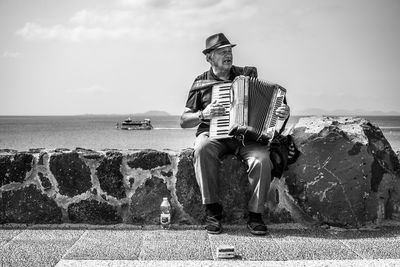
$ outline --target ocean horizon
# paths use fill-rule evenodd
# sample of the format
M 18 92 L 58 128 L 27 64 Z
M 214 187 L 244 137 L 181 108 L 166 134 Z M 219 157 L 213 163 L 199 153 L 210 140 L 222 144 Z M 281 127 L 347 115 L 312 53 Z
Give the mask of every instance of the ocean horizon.
M 57 115 L 35 116 L 0 116 L 0 149 L 13 149 L 19 151 L 25 151 L 36 148 L 51 149 L 63 148 L 74 149 L 78 147 L 95 150 L 116 149 L 124 150 L 133 149 L 151 149 L 162 150 L 167 149 L 177 151 L 187 148 L 193 147 L 196 129 L 182 129 L 179 124 L 180 115 L 157 116 L 146 114 L 137 115 L 121 114 L 84 114 L 82 115 Z M 391 145 L 394 151 L 400 151 L 400 116 L 353 116 L 364 118 L 380 128 Z M 128 131 L 116 129 L 116 125 L 129 117 L 139 120 L 150 117 L 154 130 Z M 299 118 L 309 116 L 291 116 L 287 124 L 287 128 L 295 124 Z

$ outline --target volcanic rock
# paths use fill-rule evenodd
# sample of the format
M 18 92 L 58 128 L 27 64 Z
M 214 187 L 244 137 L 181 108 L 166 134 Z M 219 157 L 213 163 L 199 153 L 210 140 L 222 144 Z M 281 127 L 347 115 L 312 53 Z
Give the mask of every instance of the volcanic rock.
M 399 184 L 399 161 L 379 128 L 364 119 L 339 117 L 334 118 L 328 117 L 301 118 L 294 129 L 295 142 L 302 154 L 296 163 L 292 165 L 284 175 L 290 193 L 306 214 L 310 216 L 319 222 L 334 225 L 354 227 L 359 227 L 370 221 L 375 221 L 380 218 L 391 216 L 386 212 L 393 211 L 391 207 L 385 212 L 385 207 L 388 203 L 392 206 L 400 204 L 400 192 L 396 184 Z

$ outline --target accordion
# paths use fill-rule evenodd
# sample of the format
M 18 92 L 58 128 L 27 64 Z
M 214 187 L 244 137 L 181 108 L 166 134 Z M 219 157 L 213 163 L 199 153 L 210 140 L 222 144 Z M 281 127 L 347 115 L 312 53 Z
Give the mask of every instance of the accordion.
M 226 111 L 224 115 L 212 118 L 210 122 L 210 137 L 219 139 L 233 137 L 233 136 L 240 137 L 263 143 L 267 143 L 272 140 L 276 133 L 285 124 L 275 113 L 276 109 L 282 105 L 286 93 L 285 89 L 276 84 L 272 84 L 252 77 L 242 76 L 237 76 L 233 82 L 229 83 L 222 83 L 213 85 L 211 99 L 217 101 L 224 106 Z

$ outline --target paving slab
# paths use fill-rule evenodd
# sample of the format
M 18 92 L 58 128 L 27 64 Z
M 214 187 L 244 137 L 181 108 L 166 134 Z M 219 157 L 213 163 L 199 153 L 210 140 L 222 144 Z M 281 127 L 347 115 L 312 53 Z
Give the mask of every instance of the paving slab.
M 63 259 L 91 259 L 98 260 L 96 259 L 121 260 L 133 260 L 137 259 L 141 250 L 143 231 L 137 230 L 88 230 L 68 251 L 64 256 Z
M 287 260 L 287 257 L 282 253 L 281 249 L 271 236 L 272 235 L 260 236 L 253 236 L 244 226 L 240 227 L 230 227 L 228 226 L 224 228 L 223 234 L 213 235 L 209 234 L 210 242 L 214 260 L 218 260 L 216 253 L 218 247 L 224 245 L 229 245 L 234 246 L 236 255 L 235 260 L 238 262 L 242 260 L 263 261 L 272 261 Z
M 400 263 L 400 260 L 391 260 L 385 259 L 387 260 L 313 260 L 291 261 L 227 261 L 229 260 L 223 261 L 95 261 L 87 260 L 83 261 L 63 260 L 58 263 L 55 267 L 132 267 L 158 267 L 163 266 L 186 267 L 196 267 L 200 266 L 217 267 L 225 267 L 229 266 L 242 267 L 314 267 L 324 267 L 328 266 L 341 267 L 398 267 Z
M 30 267 L 35 266 L 54 266 L 62 257 L 66 252 L 80 237 L 85 232 L 81 230 L 24 230 L 9 242 L 0 248 L 0 258 L 1 266 L 11 266 L 21 267 L 26 266 Z
M 144 234 L 142 248 L 139 259 L 142 260 L 202 260 L 212 259 L 209 240 L 205 231 L 193 230 L 156 230 L 154 231 L 144 231 Z
M 295 261 L 291 262 L 294 267 L 398 267 L 400 264 L 399 260 L 390 260 L 385 259 L 373 260 L 368 260 L 362 259 L 364 260 L 313 260 Z
M 358 259 L 362 259 L 362 257 L 338 240 L 325 230 L 318 228 L 312 229 L 270 229 L 270 233 L 276 243 L 277 243 L 289 260 L 335 260 Z
M 11 229 L 0 229 L 0 247 L 1 247 L 7 243 L 15 237 L 20 233 L 23 231 L 21 230 L 15 229 L 17 230 Z
M 336 231 L 331 232 L 336 238 L 342 242 L 351 249 L 361 256 L 366 259 L 400 259 L 400 229 L 396 228 L 383 228 L 381 229 L 375 229 L 359 231 L 351 231 L 341 232 L 343 231 L 335 232 Z
M 194 228 L 176 227 L 169 230 L 162 230 L 157 227 L 126 227 L 121 226 L 85 227 L 81 229 L 75 225 L 64 229 L 60 226 L 54 227 L 35 226 L 26 228 L 0 228 L 0 266 L 68 266 L 247 266 L 374 266 L 400 266 L 400 227 L 382 227 L 374 229 L 353 230 L 312 228 L 297 227 L 296 225 L 269 225 L 269 234 L 265 236 L 254 236 L 250 234 L 244 225 L 225 226 L 222 235 L 209 235 L 202 227 Z M 220 245 L 234 245 L 237 256 L 231 260 L 216 259 L 216 248 Z

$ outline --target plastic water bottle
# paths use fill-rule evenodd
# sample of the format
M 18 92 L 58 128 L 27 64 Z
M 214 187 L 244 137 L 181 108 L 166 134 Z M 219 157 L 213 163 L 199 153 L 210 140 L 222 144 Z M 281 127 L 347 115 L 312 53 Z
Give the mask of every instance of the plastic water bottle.
M 161 211 L 160 220 L 162 229 L 168 229 L 170 228 L 171 218 L 171 206 L 169 202 L 167 197 L 164 197 L 160 207 Z

